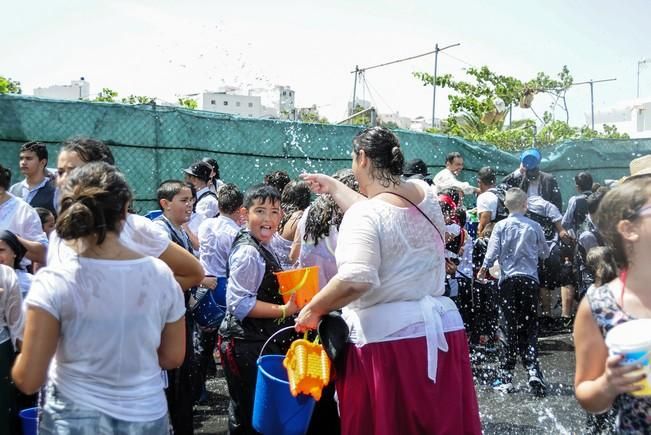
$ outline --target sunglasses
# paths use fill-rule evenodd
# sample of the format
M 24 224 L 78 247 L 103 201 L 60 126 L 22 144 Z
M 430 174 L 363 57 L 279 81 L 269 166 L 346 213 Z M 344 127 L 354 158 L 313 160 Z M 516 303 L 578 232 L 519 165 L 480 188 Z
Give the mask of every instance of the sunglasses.
M 628 219 L 629 220 L 634 220 L 638 218 L 643 217 L 651 216 L 651 205 L 646 206 L 642 207 L 633 213 Z

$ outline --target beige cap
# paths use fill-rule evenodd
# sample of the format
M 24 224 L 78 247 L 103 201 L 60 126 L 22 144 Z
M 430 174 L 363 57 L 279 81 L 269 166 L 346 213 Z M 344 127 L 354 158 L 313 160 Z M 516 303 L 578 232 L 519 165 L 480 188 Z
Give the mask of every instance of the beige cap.
M 630 176 L 632 177 L 640 175 L 651 174 L 651 154 L 634 159 L 630 163 Z

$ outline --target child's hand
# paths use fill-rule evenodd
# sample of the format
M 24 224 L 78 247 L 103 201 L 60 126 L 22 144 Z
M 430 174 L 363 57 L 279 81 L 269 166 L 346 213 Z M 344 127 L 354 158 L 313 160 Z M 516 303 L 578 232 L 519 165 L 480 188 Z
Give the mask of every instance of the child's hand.
M 292 294 L 289 300 L 284 306 L 285 307 L 284 311 L 286 316 L 290 316 L 293 315 L 299 311 L 299 308 L 296 303 L 296 293 Z
M 622 365 L 623 355 L 614 355 L 607 358 L 605 365 L 605 371 L 602 377 L 606 394 L 613 398 L 620 394 L 629 393 L 642 389 L 642 386 L 633 384 L 644 379 L 645 373 L 632 373 L 642 368 L 638 364 Z

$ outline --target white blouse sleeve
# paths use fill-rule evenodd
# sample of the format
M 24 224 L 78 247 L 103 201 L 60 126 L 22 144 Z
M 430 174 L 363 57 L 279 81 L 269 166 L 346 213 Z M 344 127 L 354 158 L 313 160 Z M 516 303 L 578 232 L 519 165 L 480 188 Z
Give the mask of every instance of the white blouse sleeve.
M 22 339 L 24 323 L 24 315 L 22 307 L 23 302 L 17 277 L 14 271 L 10 267 L 2 265 L 0 268 L 0 296 L 4 310 L 3 317 L 4 322 L 9 329 L 11 338 L 14 345 L 17 339 Z
M 337 278 L 343 281 L 361 283 L 369 283 L 373 287 L 378 287 L 380 283 L 378 271 L 381 263 L 379 233 L 378 223 L 373 217 L 372 208 L 365 200 L 351 207 L 345 214 L 340 229 L 335 254 L 338 269 Z

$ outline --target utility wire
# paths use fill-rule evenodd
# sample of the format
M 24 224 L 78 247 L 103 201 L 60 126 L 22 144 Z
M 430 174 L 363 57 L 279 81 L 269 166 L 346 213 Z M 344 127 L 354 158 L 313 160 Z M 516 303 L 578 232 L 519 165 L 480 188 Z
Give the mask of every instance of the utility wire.
M 355 73 L 362 72 L 372 69 L 373 69 L 406 61 L 426 56 L 432 54 L 436 52 L 436 50 L 435 50 L 425 53 L 397 60 L 384 63 L 363 68 L 359 68 L 354 71 L 351 71 L 351 73 Z

